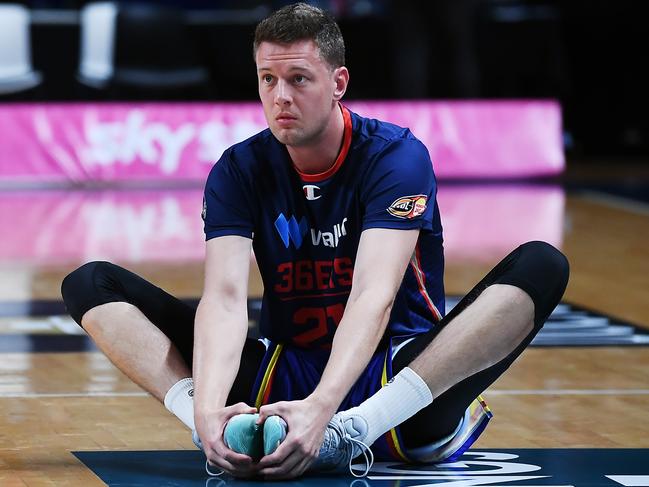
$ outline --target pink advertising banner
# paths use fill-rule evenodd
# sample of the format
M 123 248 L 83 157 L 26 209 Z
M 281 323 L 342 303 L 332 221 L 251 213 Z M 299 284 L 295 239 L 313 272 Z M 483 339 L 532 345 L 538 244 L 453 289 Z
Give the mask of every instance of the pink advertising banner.
M 203 261 L 205 245 L 201 216 L 202 190 L 192 189 L 72 191 L 62 190 L 29 190 L 0 192 L 0 228 L 7 229 L 0 241 L 0 266 L 30 263 L 44 265 L 67 264 L 71 266 L 91 260 L 104 259 L 122 263 Z M 441 184 L 438 199 L 444 230 L 446 255 L 451 261 L 471 259 L 494 263 L 520 244 L 529 240 L 544 240 L 560 248 L 563 236 L 565 196 L 562 188 L 542 185 L 445 185 Z M 0 273 L 0 279 L 10 279 L 11 275 Z M 12 284 L 7 281 L 5 288 L 10 289 Z
M 95 183 L 203 182 L 213 164 L 226 148 L 262 130 L 267 126 L 259 103 L 70 103 L 0 105 L 0 184 L 4 187 L 18 185 L 47 185 Z M 361 115 L 381 119 L 409 128 L 428 146 L 438 178 L 483 178 L 500 179 L 556 175 L 564 169 L 560 107 L 555 101 L 384 102 L 351 102 L 346 106 Z

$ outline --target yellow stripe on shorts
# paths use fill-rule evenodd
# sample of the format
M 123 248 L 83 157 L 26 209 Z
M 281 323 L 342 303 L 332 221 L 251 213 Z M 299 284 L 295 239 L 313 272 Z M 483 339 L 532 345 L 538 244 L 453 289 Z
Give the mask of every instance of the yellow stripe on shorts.
M 280 355 L 284 345 L 277 345 L 277 346 L 271 358 L 267 367 L 261 384 L 257 395 L 255 403 L 255 407 L 257 408 L 261 407 L 264 395 L 268 386 L 268 382 L 272 376 L 275 367 Z
M 403 462 L 408 462 L 408 460 L 404 453 L 397 436 L 396 429 L 392 428 L 389 432 L 393 442 L 396 452 L 400 457 Z M 387 375 L 387 364 L 388 356 L 391 352 L 390 348 L 388 348 L 385 358 L 384 365 L 382 373 L 381 381 L 381 385 L 384 386 L 388 383 Z

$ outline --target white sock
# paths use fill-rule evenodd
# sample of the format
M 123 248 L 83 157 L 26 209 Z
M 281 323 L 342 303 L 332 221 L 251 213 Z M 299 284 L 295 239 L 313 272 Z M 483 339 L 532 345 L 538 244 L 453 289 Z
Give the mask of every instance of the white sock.
M 179 381 L 170 388 L 166 394 L 164 400 L 165 407 L 186 425 L 190 430 L 195 430 L 194 419 L 193 396 L 194 391 L 192 378 L 184 378 Z
M 392 380 L 373 395 L 358 406 L 343 412 L 343 416 L 356 415 L 364 419 L 367 424 L 367 434 L 356 438 L 369 446 L 374 443 L 380 436 L 409 418 L 425 407 L 432 403 L 433 399 L 432 393 L 422 378 L 411 369 L 407 367 L 399 372 Z

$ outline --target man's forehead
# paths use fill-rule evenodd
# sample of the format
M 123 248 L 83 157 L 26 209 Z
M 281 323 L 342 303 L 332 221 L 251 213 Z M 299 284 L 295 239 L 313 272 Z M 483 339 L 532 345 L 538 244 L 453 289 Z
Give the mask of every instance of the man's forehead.
M 269 64 L 273 64 L 277 62 L 286 61 L 298 62 L 302 64 L 312 65 L 324 62 L 320 56 L 319 50 L 314 41 L 310 40 L 303 40 L 288 44 L 278 43 L 265 41 L 260 44 L 257 50 L 256 59 L 258 69 L 263 69 Z

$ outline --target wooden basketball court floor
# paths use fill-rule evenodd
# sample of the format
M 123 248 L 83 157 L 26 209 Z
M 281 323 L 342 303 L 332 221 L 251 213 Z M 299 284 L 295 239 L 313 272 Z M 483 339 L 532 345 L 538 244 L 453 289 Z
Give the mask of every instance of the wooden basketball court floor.
M 89 451 L 194 450 L 189 432 L 160 405 L 121 374 L 98 351 L 36 352 L 10 348 L 0 352 L 0 487 L 53 485 L 90 486 L 105 484 L 71 452 Z M 512 368 L 484 394 L 496 416 L 472 449 L 568 448 L 625 449 L 649 449 L 649 350 L 648 346 L 530 347 Z M 564 301 L 649 329 L 649 204 L 597 191 L 565 190 L 559 186 L 560 205 L 553 210 L 549 233 L 571 262 L 571 277 Z M 147 256 L 146 248 L 135 259 L 112 249 L 54 259 L 0 254 L 0 303 L 16 305 L 41 300 L 58 303 L 60 282 L 66 273 L 88 258 L 108 258 L 126 266 L 180 297 L 197 298 L 201 293 L 202 275 L 200 258 L 163 259 Z M 511 202 L 501 205 L 479 192 L 474 208 L 446 208 L 452 219 L 446 223 L 447 253 L 446 287 L 449 295 L 463 295 L 506 251 L 503 245 L 516 243 L 518 232 L 503 243 L 486 235 L 485 228 L 494 227 L 520 229 L 520 238 L 526 238 L 526 229 L 536 228 L 542 213 L 505 213 Z M 27 340 L 49 324 L 63 323 L 60 328 L 74 333 L 63 317 L 22 316 L 26 313 L 8 311 L 0 320 L 0 341 L 23 334 Z M 463 216 L 480 207 L 488 207 L 488 216 L 476 233 L 462 226 Z M 626 178 L 649 178 L 634 165 L 624 174 L 618 173 L 617 184 L 623 185 Z M 566 181 L 596 182 L 597 170 L 588 169 Z M 251 298 L 261 295 L 260 279 L 253 272 L 250 288 Z M 11 240 L 18 229 L 2 227 L 2 240 Z M 487 194 L 498 195 L 502 188 L 487 186 Z M 458 201 L 471 201 L 473 186 Z M 647 454 L 644 474 L 649 477 L 649 458 Z M 451 235 L 453 228 L 463 236 L 459 240 Z M 58 217 L 45 212 L 42 220 Z M 179 479 L 167 485 L 184 485 Z M 443 218 L 446 211 L 440 194 Z M 40 226 L 33 228 L 37 240 Z

